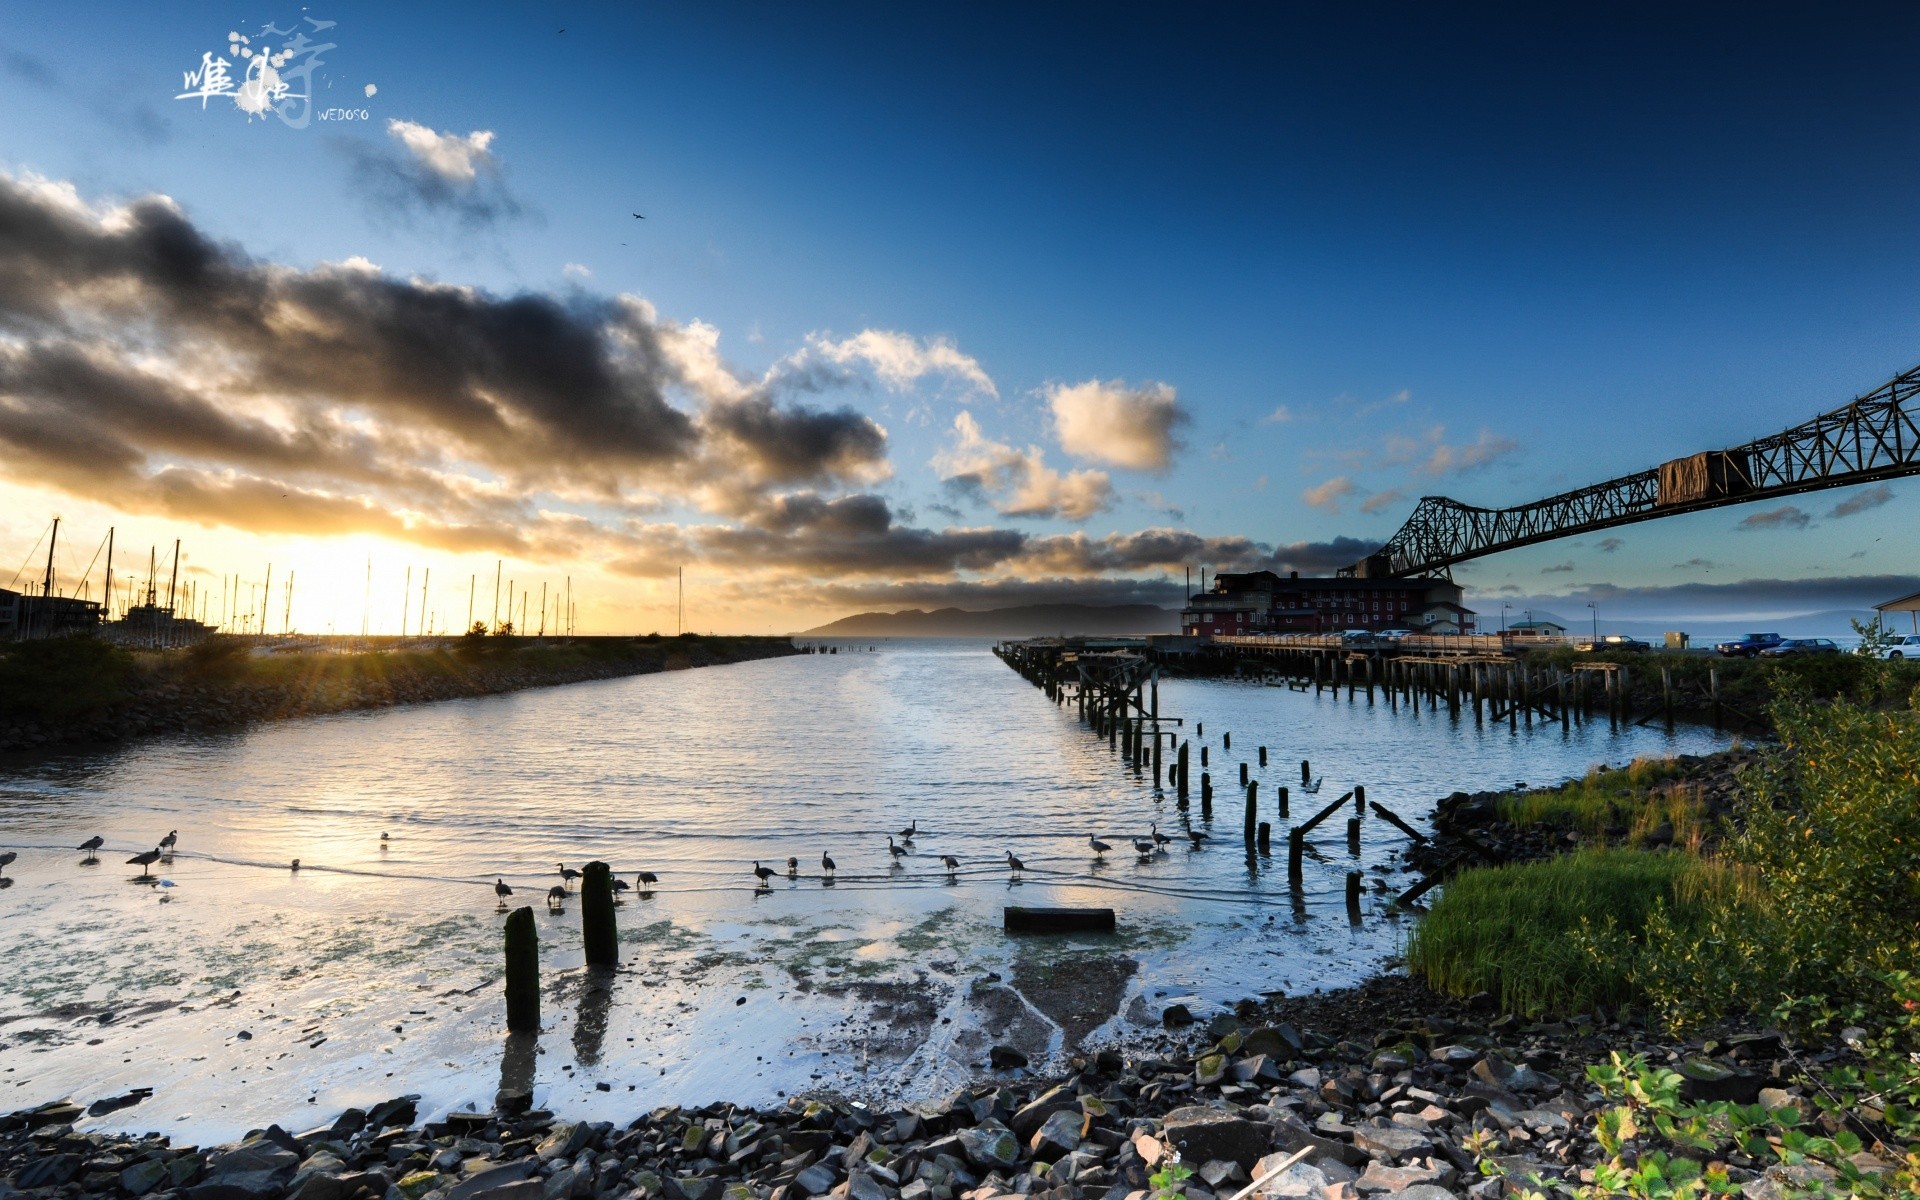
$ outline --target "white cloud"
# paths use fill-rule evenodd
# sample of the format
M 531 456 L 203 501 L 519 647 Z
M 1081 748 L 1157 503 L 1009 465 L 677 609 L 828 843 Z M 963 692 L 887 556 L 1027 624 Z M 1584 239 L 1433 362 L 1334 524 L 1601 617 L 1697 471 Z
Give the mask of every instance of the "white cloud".
M 567 262 L 563 267 L 563 274 L 573 278 L 587 279 L 593 275 L 591 268 L 583 264 L 575 262 Z
M 1035 445 L 1022 450 L 988 439 L 970 413 L 962 411 L 954 420 L 955 442 L 932 461 L 945 480 L 985 495 L 1000 514 L 1084 521 L 1109 507 L 1114 496 L 1110 476 L 1098 470 L 1056 471 L 1045 464 L 1043 451 Z
M 1361 512 L 1372 514 L 1400 503 L 1405 497 L 1405 492 L 1397 487 L 1373 494 L 1361 506 Z
M 1355 489 L 1352 480 L 1346 476 L 1336 476 L 1315 487 L 1307 489 L 1301 493 L 1302 498 L 1309 506 L 1334 513 L 1339 513 L 1341 500 L 1352 495 Z
M 818 335 L 809 336 L 810 348 L 827 360 L 843 366 L 864 362 L 890 389 L 903 392 L 928 375 L 945 375 L 959 380 L 978 392 L 997 398 L 999 390 L 977 360 L 959 350 L 950 339 L 938 336 L 922 340 L 902 332 L 868 329 L 838 341 Z
M 1393 435 L 1386 439 L 1382 461 L 1386 466 L 1412 466 L 1420 473 L 1432 476 L 1463 473 L 1481 468 L 1517 450 L 1518 442 L 1483 428 L 1473 442 L 1456 445 L 1445 442 L 1445 426 L 1436 425 L 1416 437 Z
M 1052 385 L 1046 390 L 1062 448 L 1074 456 L 1134 470 L 1165 471 L 1182 443 L 1175 437 L 1175 429 L 1190 420 L 1171 385 L 1155 382 L 1131 388 L 1122 381 L 1090 380 L 1077 385 Z
M 422 165 L 450 183 L 471 183 L 481 170 L 495 165 L 490 147 L 496 135 L 492 130 L 475 130 L 463 136 L 449 132 L 437 133 L 429 127 L 412 121 L 389 119 L 388 132 Z
M 1280 404 L 1270 413 L 1266 417 L 1262 418 L 1263 422 L 1279 424 L 1291 422 L 1296 416 L 1286 404 Z

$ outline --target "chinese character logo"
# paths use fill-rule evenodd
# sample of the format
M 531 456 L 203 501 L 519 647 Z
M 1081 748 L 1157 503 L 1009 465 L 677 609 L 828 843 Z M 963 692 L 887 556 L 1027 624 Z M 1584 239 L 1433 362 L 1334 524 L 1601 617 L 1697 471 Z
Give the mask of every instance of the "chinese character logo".
M 290 128 L 305 128 L 312 117 L 311 99 L 314 71 L 325 63 L 320 55 L 337 47 L 337 43 L 312 41 L 308 33 L 319 34 L 337 22 L 302 18 L 312 29 L 281 29 L 269 23 L 253 36 L 230 31 L 226 56 L 205 52 L 197 69 L 183 72 L 183 90 L 174 99 L 200 101 L 203 111 L 215 96 L 227 99 L 250 120 L 274 115 Z M 237 67 L 242 75 L 236 82 L 233 73 Z

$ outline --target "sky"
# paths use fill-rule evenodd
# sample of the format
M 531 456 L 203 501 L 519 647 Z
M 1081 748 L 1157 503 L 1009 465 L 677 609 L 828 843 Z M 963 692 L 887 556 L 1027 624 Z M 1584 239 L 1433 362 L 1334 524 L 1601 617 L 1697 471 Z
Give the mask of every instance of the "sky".
M 178 540 L 200 603 L 311 632 L 420 627 L 459 629 L 512 582 L 538 626 L 541 594 L 573 597 L 580 632 L 674 631 L 683 579 L 687 629 L 785 633 L 858 611 L 1063 601 L 1178 604 L 1189 569 L 1332 571 L 1390 537 L 1422 494 L 1507 506 L 1779 430 L 1862 394 L 1919 361 L 1920 117 L 1904 78 L 1920 44 L 1920 9 L 1870 5 L 750 5 L 285 5 L 12 4 L 0 29 L 0 581 L 38 579 L 56 514 L 58 586 L 100 588 L 109 527 L 120 586 Z M 1456 568 L 1473 604 L 1641 619 L 1741 618 L 1859 606 L 1920 589 L 1910 532 L 1916 489 L 1900 482 L 1679 517 L 1497 555 Z

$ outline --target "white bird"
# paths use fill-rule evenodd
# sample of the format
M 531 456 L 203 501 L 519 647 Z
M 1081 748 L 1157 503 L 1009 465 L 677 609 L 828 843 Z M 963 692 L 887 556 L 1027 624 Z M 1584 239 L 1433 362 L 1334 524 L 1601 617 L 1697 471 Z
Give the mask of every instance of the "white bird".
M 1110 844 L 1098 840 L 1096 836 L 1090 834 L 1088 839 L 1090 846 L 1097 856 L 1102 856 L 1111 849 Z

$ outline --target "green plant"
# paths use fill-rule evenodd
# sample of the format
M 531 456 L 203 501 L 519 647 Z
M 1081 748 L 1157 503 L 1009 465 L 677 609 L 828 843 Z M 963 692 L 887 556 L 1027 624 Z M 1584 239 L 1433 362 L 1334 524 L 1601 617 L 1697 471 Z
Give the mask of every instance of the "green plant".
M 1161 1169 L 1150 1176 L 1149 1181 L 1154 1190 L 1154 1200 L 1184 1200 L 1183 1183 L 1194 1174 L 1192 1169 L 1181 1162 L 1179 1152 L 1175 1152 L 1163 1161 Z
M 1883 651 L 1893 643 L 1894 635 L 1877 618 L 1871 622 L 1863 622 L 1857 619 L 1850 619 L 1851 626 L 1860 639 L 1860 644 L 1853 653 L 1865 658 L 1878 659 Z

